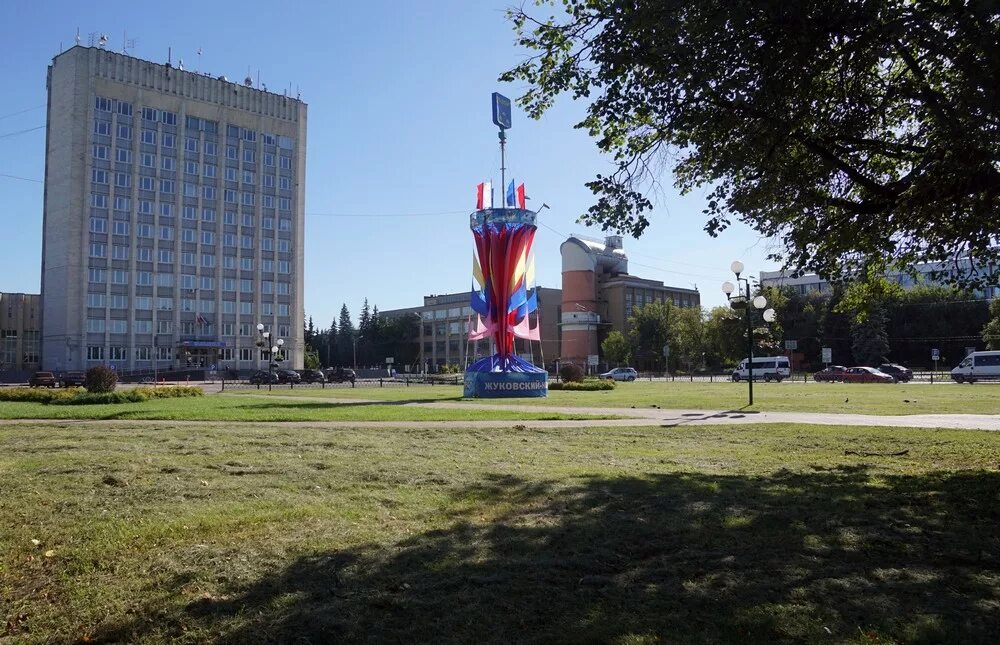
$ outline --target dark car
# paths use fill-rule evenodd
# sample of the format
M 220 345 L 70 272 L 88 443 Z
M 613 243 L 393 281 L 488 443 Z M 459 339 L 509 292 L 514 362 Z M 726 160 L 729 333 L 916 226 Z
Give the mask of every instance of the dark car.
M 863 366 L 849 367 L 843 375 L 843 381 L 846 383 L 896 383 L 895 377 L 884 373 L 874 368 Z
M 34 387 L 48 387 L 53 388 L 57 386 L 57 380 L 52 372 L 36 372 L 28 379 L 29 386 Z
M 61 383 L 62 387 L 83 387 L 85 380 L 85 373 L 81 371 L 72 371 L 64 373 L 61 377 Z
M 301 372 L 301 381 L 304 383 L 325 383 L 326 378 L 322 371 L 314 369 L 306 369 Z
M 274 384 L 279 383 L 278 377 L 276 373 L 271 372 L 264 370 L 258 370 L 249 377 L 248 382 L 251 384 L 267 384 L 269 383 Z
M 357 378 L 353 369 L 338 368 L 336 369 L 331 369 L 326 371 L 326 377 L 329 382 L 336 382 L 340 383 L 349 382 L 353 384 Z
M 910 369 L 898 364 L 887 363 L 879 365 L 877 369 L 882 372 L 894 377 L 896 380 L 904 383 L 910 381 L 913 377 L 913 373 Z
M 295 384 L 300 383 L 302 379 L 298 372 L 288 369 L 280 369 L 275 372 L 280 383 L 290 383 Z
M 818 382 L 826 382 L 843 381 L 847 371 L 846 367 L 838 365 L 831 365 L 821 370 L 813 375 L 814 380 Z

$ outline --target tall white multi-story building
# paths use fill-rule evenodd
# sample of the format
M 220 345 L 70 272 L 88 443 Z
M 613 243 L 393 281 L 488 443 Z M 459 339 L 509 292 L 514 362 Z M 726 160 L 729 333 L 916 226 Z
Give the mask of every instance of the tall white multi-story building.
M 302 101 L 254 88 L 250 79 L 240 84 L 97 48 L 76 46 L 56 56 L 49 69 L 42 274 L 42 363 L 49 370 L 83 369 L 98 364 L 110 364 L 121 370 L 194 366 L 247 369 L 268 365 L 269 353 L 258 348 L 260 324 L 271 337 L 285 339 L 285 366 L 303 367 L 303 251 L 307 107 Z

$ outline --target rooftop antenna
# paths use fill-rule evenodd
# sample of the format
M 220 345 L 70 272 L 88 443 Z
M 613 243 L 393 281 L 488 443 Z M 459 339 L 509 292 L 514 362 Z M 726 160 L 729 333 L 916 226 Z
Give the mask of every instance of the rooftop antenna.
M 253 87 L 253 80 L 251 74 L 251 69 L 249 65 L 248 66 L 248 71 L 247 75 L 244 80 L 244 85 L 247 87 Z
M 97 32 L 90 32 L 88 35 L 88 47 L 92 47 L 95 45 L 97 37 Z
M 127 32 L 123 30 L 123 43 L 122 54 L 128 55 L 129 50 L 134 49 L 136 45 L 136 39 L 127 39 Z
M 101 49 L 105 48 L 109 41 L 107 34 L 101 34 L 98 41 L 98 45 Z
M 183 59 L 179 59 L 178 64 L 178 68 L 180 71 L 184 71 Z
M 172 48 L 168 46 L 168 56 L 167 67 L 170 67 L 172 64 Z
M 296 85 L 296 98 L 297 100 L 301 100 L 301 94 L 300 89 L 298 85 Z
M 79 27 L 77 27 L 75 41 L 76 45 L 80 45 L 81 44 L 80 31 Z

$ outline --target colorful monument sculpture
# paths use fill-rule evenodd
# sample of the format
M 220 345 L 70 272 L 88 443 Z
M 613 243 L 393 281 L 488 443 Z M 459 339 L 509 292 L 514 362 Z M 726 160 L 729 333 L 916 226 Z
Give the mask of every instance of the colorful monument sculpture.
M 469 328 L 469 341 L 492 338 L 494 353 L 475 362 L 466 369 L 464 394 L 468 397 L 496 398 L 501 397 L 542 397 L 547 395 L 547 372 L 515 354 L 515 337 L 530 341 L 540 341 L 538 321 L 532 328 L 530 314 L 537 312 L 537 293 L 534 287 L 534 257 L 531 252 L 536 228 L 537 213 L 525 208 L 524 184 L 515 189 L 513 180 L 507 188 L 504 208 L 492 208 L 492 185 L 483 182 L 477 188 L 477 210 L 470 215 L 470 228 L 474 237 L 473 275 L 475 282 L 470 299 L 475 321 Z M 498 94 L 493 94 L 493 121 L 500 129 L 502 161 L 504 157 L 505 130 L 510 127 L 510 101 Z

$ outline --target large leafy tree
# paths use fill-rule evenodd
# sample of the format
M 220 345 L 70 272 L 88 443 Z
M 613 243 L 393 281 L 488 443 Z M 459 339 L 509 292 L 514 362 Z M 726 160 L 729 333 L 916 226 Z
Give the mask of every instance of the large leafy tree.
M 982 337 L 988 350 L 995 350 L 1000 349 L 1000 298 L 995 298 L 990 302 L 989 309 L 989 320 L 982 330 Z
M 669 302 L 654 302 L 634 307 L 629 322 L 629 335 L 634 351 L 635 358 L 643 363 L 644 367 L 655 368 L 662 365 L 662 347 L 671 341 L 671 327 L 674 309 Z
M 669 166 L 681 192 L 707 187 L 706 230 L 714 237 L 735 218 L 784 244 L 774 257 L 794 268 L 813 270 L 825 276 L 852 274 L 875 258 L 905 264 L 921 260 L 947 261 L 968 255 L 986 268 L 999 257 L 994 245 L 1000 201 L 1000 14 L 997 3 L 980 0 L 753 0 L 562 0 L 563 13 L 546 19 L 536 18 L 528 8 L 509 12 L 520 43 L 531 55 L 500 78 L 528 85 L 519 101 L 531 117 L 539 118 L 562 93 L 588 101 L 586 117 L 580 124 L 617 163 L 617 169 L 588 183 L 597 201 L 581 219 L 639 236 L 649 224 L 650 196 L 665 166 Z M 948 278 L 969 287 L 990 280 L 982 275 L 955 271 Z
M 605 359 L 619 366 L 624 364 L 627 365 L 630 361 L 632 354 L 632 346 L 628 338 L 620 331 L 615 330 L 608 333 L 607 337 L 601 342 L 601 349 Z

